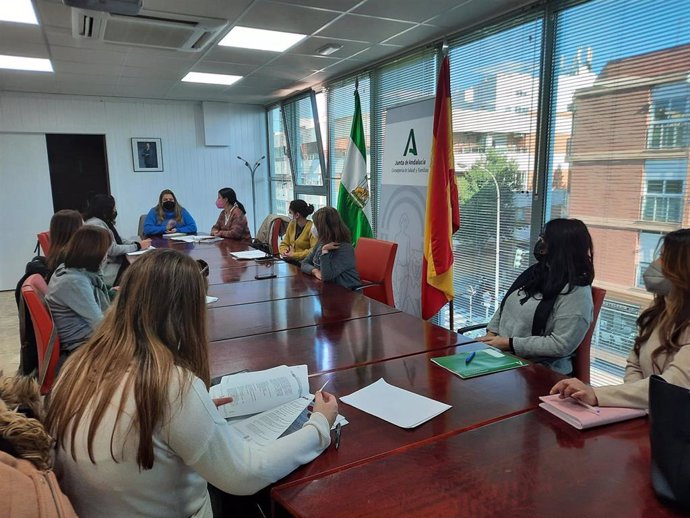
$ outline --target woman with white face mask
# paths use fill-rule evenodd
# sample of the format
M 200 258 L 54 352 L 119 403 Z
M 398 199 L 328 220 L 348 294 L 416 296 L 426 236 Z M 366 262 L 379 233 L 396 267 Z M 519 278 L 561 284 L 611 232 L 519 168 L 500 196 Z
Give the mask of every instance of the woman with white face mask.
M 303 200 L 298 199 L 292 201 L 289 206 L 289 214 L 292 220 L 288 225 L 285 235 L 279 246 L 280 255 L 283 259 L 296 261 L 300 261 L 307 257 L 317 242 L 317 238 L 312 231 L 315 228 L 312 222 L 306 218 L 315 211 L 313 205 L 309 205 Z
M 312 275 L 325 282 L 333 282 L 349 289 L 355 289 L 361 286 L 361 281 L 355 263 L 354 248 L 352 247 L 350 231 L 341 218 L 337 210 L 331 207 L 324 207 L 314 213 L 313 224 L 311 231 L 314 237 L 318 240 L 311 252 L 302 263 L 301 268 L 303 272 Z
M 62 356 L 69 354 L 89 338 L 102 319 L 104 311 L 110 306 L 110 300 L 102 272 L 111 243 L 111 236 L 106 230 L 92 226 L 83 226 L 71 238 L 65 251 L 64 263 L 58 266 L 50 280 L 46 297 L 60 338 Z

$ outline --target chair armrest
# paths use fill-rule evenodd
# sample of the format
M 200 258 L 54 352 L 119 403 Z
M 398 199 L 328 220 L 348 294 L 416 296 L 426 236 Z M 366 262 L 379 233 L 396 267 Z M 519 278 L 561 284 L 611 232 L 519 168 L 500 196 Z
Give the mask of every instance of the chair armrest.
M 354 289 L 354 291 L 362 291 L 367 288 L 375 286 L 383 286 L 383 283 L 377 283 L 366 281 L 366 283 L 364 283 L 359 287 Z
M 483 323 L 481 324 L 477 324 L 464 327 L 458 329 L 457 332 L 460 334 L 464 334 L 462 333 L 478 330 L 487 327 L 488 323 Z

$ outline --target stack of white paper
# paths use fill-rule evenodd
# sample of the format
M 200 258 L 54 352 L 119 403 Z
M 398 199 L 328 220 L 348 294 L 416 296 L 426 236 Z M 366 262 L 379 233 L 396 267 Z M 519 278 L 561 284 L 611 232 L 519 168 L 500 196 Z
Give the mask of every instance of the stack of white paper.
M 260 259 L 265 258 L 270 256 L 264 252 L 260 250 L 247 250 L 249 251 L 232 252 L 229 254 L 237 259 L 244 260 Z
M 202 235 L 198 236 L 190 235 L 184 235 L 179 237 L 172 237 L 169 239 L 176 241 L 180 241 L 188 243 L 212 243 L 224 240 L 222 237 Z
M 141 255 L 147 252 L 151 251 L 155 249 L 155 247 L 151 246 L 149 248 L 132 252 L 126 254 L 129 256 L 136 256 Z
M 420 425 L 447 410 L 452 407 L 451 406 L 391 385 L 382 378 L 376 382 L 347 396 L 341 397 L 341 401 L 372 415 L 403 428 L 413 428 Z

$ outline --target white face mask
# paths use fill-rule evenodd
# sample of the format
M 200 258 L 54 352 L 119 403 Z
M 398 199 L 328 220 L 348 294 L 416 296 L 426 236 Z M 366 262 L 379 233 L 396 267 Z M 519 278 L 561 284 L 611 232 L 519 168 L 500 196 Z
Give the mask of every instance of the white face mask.
M 310 231 L 314 238 L 318 239 L 318 232 L 315 225 L 313 223 Z

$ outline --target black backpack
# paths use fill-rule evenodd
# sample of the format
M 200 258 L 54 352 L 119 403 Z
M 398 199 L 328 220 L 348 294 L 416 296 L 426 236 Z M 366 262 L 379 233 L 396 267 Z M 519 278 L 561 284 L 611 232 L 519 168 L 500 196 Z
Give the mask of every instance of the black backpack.
M 39 274 L 48 280 L 52 273 L 47 264 L 46 258 L 41 256 L 36 256 L 26 265 L 25 274 L 20 278 L 15 291 L 15 297 L 18 309 L 20 328 L 20 360 L 19 373 L 26 375 L 36 374 L 38 371 L 38 357 L 36 339 L 30 315 L 28 310 L 21 295 L 21 288 L 26 279 L 33 274 Z

